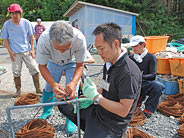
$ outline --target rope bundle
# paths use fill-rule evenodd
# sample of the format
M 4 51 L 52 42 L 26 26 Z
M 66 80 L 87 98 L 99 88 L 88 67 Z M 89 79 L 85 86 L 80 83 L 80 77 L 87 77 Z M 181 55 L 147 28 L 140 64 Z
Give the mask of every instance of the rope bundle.
M 47 121 L 43 119 L 33 119 L 33 120 L 29 122 L 18 131 L 17 130 L 16 137 L 17 138 L 54 138 L 54 130 L 55 132 L 54 128 L 51 128 L 51 127 Z
M 178 127 L 180 128 L 178 129 L 177 130 L 179 137 L 180 138 L 184 138 L 184 123 Z
M 163 101 L 177 101 L 181 103 L 183 103 L 184 101 L 184 93 L 182 94 L 171 95 L 167 96 L 167 98 Z
M 27 93 L 29 94 L 25 94 L 20 97 L 15 103 L 14 105 L 26 105 L 38 103 L 39 100 L 37 95 L 32 93 Z
M 155 137 L 151 136 L 148 134 L 136 128 L 128 128 L 128 138 L 153 138 Z
M 143 125 L 146 121 L 146 117 L 144 113 L 138 108 L 136 108 L 133 115 L 131 120 L 129 124 L 129 126 L 136 126 Z
M 180 118 L 176 119 L 181 123 L 184 123 L 184 113 L 183 113 Z
M 180 117 L 184 112 L 184 105 L 176 101 L 164 101 L 166 102 L 161 102 L 158 106 L 158 110 L 164 114 L 167 115 L 171 116 L 170 115 L 177 117 Z

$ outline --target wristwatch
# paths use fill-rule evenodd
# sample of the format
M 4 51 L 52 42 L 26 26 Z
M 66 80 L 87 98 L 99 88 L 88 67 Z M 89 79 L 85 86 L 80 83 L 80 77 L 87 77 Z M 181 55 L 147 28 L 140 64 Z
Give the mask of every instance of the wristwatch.
M 100 103 L 99 102 L 102 97 L 102 95 L 100 93 L 94 101 L 95 106 L 96 105 Z

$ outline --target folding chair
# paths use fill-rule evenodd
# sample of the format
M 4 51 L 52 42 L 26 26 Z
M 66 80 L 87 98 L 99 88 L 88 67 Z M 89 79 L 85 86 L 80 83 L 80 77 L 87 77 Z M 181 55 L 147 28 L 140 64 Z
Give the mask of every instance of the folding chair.
M 44 106 L 52 106 L 56 105 L 69 104 L 64 101 L 60 101 L 58 102 L 46 103 L 42 103 L 29 105 L 13 106 L 8 106 L 6 109 L 6 111 L 8 119 L 8 126 L 9 124 L 11 138 L 15 138 L 13 126 L 11 118 L 11 110 L 25 108 L 30 108 Z M 79 109 L 80 105 L 80 104 L 78 100 L 77 99 L 73 100 L 70 100 L 66 102 L 73 103 L 77 103 L 77 117 L 78 133 L 78 138 L 80 138 L 81 137 L 80 132 L 80 107 Z

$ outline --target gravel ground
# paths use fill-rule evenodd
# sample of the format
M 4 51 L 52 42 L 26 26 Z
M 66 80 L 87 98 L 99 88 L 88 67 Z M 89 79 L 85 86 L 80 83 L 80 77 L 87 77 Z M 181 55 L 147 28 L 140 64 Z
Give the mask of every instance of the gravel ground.
M 177 130 L 179 125 L 178 123 L 174 117 L 170 117 L 163 115 L 158 112 L 156 112 L 144 125 L 137 127 L 140 129 L 157 138 L 178 138 L 177 135 L 176 128 Z M 1 130 L 6 133 L 10 138 L 10 131 L 8 125 L 6 110 L 7 106 L 13 105 L 16 99 L 12 98 L 12 95 L 15 90 L 14 86 L 12 82 L 8 82 L 9 79 L 9 81 L 13 78 L 6 78 L 5 75 L 1 76 L 0 77 L 1 82 L 0 85 L 0 130 Z M 34 116 L 38 110 L 38 108 L 25 108 L 23 109 L 17 109 L 12 111 L 11 118 L 12 116 L 13 127 L 15 132 L 19 130 L 25 123 L 31 120 Z M 58 111 L 57 107 L 54 107 L 52 118 L 51 116 L 48 120 L 48 121 L 55 129 L 55 138 L 62 138 L 67 137 L 66 133 L 65 132 L 65 117 L 59 112 Z M 8 54 L 1 54 L 0 52 L 0 65 L 7 67 L 11 67 L 7 63 L 8 60 L 5 59 L 8 58 Z M 92 74 L 97 72 L 101 70 L 103 68 L 101 67 L 95 67 L 91 66 L 93 67 L 88 67 L 89 71 L 88 69 L 89 74 Z M 23 88 L 24 93 L 32 91 L 34 91 L 32 83 L 31 85 L 31 89 L 26 83 L 23 85 L 27 85 L 28 89 Z M 93 77 L 93 79 L 97 85 L 98 88 L 100 83 L 99 78 L 103 77 L 100 75 L 97 77 Z M 94 56 L 94 57 L 98 64 L 102 64 L 103 63 L 99 56 L 95 55 Z M 70 137 L 72 138 L 76 138 L 78 137 L 77 133 Z M 162 95 L 161 100 L 162 102 L 162 99 L 167 96 L 166 95 Z M 4 137 L 3 137 L 0 133 L 0 138 L 6 138 Z M 62 79 L 61 83 L 63 84 L 64 79 Z M 44 82 L 41 77 L 41 82 L 44 83 Z M 29 80 L 25 79 L 27 80 L 22 80 L 25 81 L 30 81 Z M 37 115 L 40 116 L 41 112 Z M 144 108 L 142 105 L 142 109 Z M 83 136 L 83 133 L 81 130 L 82 134 Z M 4 58 L 1 57 L 3 56 Z

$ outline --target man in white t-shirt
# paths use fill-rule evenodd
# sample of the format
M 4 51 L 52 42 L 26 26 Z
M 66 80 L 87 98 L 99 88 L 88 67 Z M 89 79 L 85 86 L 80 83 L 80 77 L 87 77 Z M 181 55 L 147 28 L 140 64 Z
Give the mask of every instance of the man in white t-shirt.
M 77 29 L 73 27 L 65 21 L 56 21 L 49 29 L 43 32 L 38 41 L 38 45 L 36 53 L 36 60 L 39 65 L 40 71 L 43 77 L 46 81 L 46 85 L 43 91 L 43 103 L 48 102 L 53 102 L 55 99 L 55 97 L 60 98 L 67 97 L 67 99 L 73 99 L 77 97 L 77 89 L 78 83 L 80 79 L 84 69 L 84 64 L 86 52 L 87 51 L 86 47 L 86 40 L 83 34 Z M 76 127 L 73 122 L 66 118 L 66 128 L 68 134 L 72 134 L 76 131 Z M 43 112 L 41 118 L 46 120 L 52 113 L 52 106 L 43 107 Z M 62 72 L 65 72 L 66 82 L 66 86 L 64 87 L 59 84 L 62 76 Z M 51 99 L 49 99 L 53 96 L 56 96 Z

